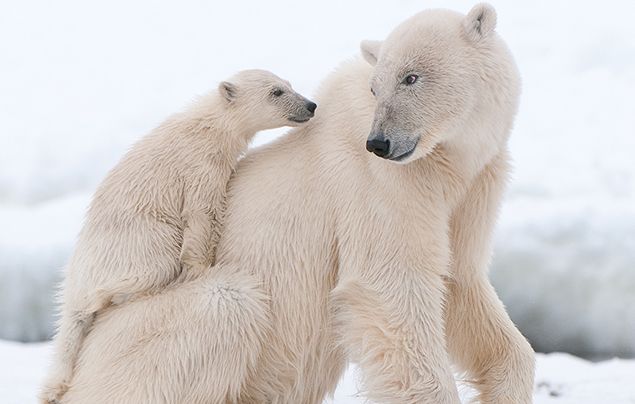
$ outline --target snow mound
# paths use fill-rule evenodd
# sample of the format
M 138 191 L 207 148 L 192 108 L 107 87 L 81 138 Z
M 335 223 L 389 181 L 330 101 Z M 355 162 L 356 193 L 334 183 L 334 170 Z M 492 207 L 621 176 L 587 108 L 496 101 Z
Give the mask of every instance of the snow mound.
M 568 198 L 549 200 L 518 198 L 506 202 L 497 233 L 492 271 L 493 281 L 512 318 L 538 351 L 565 351 L 588 357 L 633 356 L 635 352 L 635 230 L 635 201 Z

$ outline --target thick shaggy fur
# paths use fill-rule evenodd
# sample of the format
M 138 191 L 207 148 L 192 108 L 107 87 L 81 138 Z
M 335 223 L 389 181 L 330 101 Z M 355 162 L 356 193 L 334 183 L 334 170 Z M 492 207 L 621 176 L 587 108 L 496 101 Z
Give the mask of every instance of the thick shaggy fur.
M 486 277 L 491 249 L 491 233 L 508 170 L 507 141 L 517 106 L 519 83 L 516 67 L 505 45 L 495 32 L 495 13 L 489 6 L 479 5 L 466 16 L 443 10 L 424 11 L 403 23 L 383 42 L 365 42 L 362 48 L 367 61 L 348 62 L 327 80 L 319 93 L 320 113 L 311 123 L 276 142 L 246 155 L 230 182 L 228 215 L 218 247 L 216 265 L 197 278 L 155 296 L 142 297 L 98 316 L 83 351 L 64 403 L 320 403 L 335 387 L 349 359 L 359 364 L 363 373 L 362 391 L 370 400 L 385 403 L 459 403 L 451 368 L 452 360 L 473 380 L 483 403 L 530 404 L 533 381 L 533 350 L 510 320 Z M 364 148 L 367 137 L 382 133 L 397 149 L 416 146 L 400 165 L 369 153 Z M 404 76 L 415 73 L 420 77 L 411 87 L 402 86 Z
M 291 90 L 287 82 L 266 71 L 246 70 L 220 84 L 218 90 L 200 99 L 184 112 L 175 115 L 138 143 L 107 176 L 95 194 L 66 273 L 63 288 L 61 319 L 55 341 L 56 357 L 42 396 L 43 402 L 55 402 L 64 394 L 71 379 L 78 352 L 95 316 L 110 305 L 122 303 L 137 295 L 157 293 L 178 277 L 191 278 L 208 269 L 213 262 L 225 208 L 227 183 L 240 155 L 256 131 L 295 124 L 289 120 L 307 120 L 314 114 L 307 109 L 308 100 Z

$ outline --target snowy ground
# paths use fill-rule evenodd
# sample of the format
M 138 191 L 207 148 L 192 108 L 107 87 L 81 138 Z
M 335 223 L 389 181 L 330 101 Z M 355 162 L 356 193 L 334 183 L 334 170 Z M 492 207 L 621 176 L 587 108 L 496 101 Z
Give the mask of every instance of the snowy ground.
M 133 141 L 193 98 L 240 68 L 267 68 L 290 80 L 301 93 L 312 94 L 322 78 L 340 62 L 357 54 L 360 39 L 384 37 L 397 23 L 426 7 L 451 7 L 466 13 L 475 1 L 407 0 L 374 3 L 365 0 L 306 2 L 287 0 L 264 2 L 209 2 L 192 0 L 169 3 L 149 1 L 28 1 L 4 2 L 0 7 L 0 204 L 0 338 L 35 341 L 51 335 L 53 285 L 71 249 L 90 195 L 101 178 Z M 529 3 L 491 0 L 498 10 L 498 30 L 515 54 L 523 76 L 524 92 L 511 144 L 516 169 L 497 229 L 492 277 L 514 320 L 539 350 L 559 350 L 592 356 L 635 355 L 635 159 L 635 117 L 631 95 L 635 87 L 635 3 L 626 0 L 603 3 L 541 0 Z M 587 382 L 571 387 L 573 393 L 594 386 L 592 380 L 605 378 L 604 367 L 620 367 L 619 362 L 590 367 Z M 570 359 L 539 357 L 543 373 Z M 258 144 L 282 132 L 261 134 Z M 24 352 L 37 357 L 36 348 Z
M 635 361 L 631 361 L 615 359 L 597 363 L 590 362 L 565 354 L 537 354 L 537 373 L 535 389 L 535 404 L 598 404 L 602 403 L 619 404 L 631 404 L 635 402 L 635 386 L 632 382 L 635 374 Z M 23 344 L 0 341 L 0 381 L 0 395 L 2 404 L 36 404 L 35 398 L 50 354 L 50 344 Z M 357 394 L 355 369 L 351 368 L 342 379 L 332 401 L 327 402 L 334 404 L 360 404 L 364 402 Z M 473 392 L 463 384 L 459 384 L 459 389 L 466 403 Z

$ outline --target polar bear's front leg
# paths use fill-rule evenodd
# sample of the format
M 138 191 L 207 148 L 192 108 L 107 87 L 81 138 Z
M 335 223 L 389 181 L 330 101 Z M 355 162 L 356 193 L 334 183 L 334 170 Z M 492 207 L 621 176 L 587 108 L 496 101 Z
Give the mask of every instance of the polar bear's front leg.
M 183 242 L 180 257 L 183 275 L 190 277 L 192 271 L 201 271 L 205 268 L 211 265 L 213 261 L 212 256 L 212 225 L 213 215 L 203 210 L 202 211 L 190 212 L 184 217 L 186 225 L 183 232 Z
M 452 356 L 473 381 L 480 393 L 479 402 L 490 404 L 531 404 L 534 375 L 534 351 L 512 322 L 488 279 L 487 268 L 491 253 L 491 238 L 496 215 L 508 172 L 507 153 L 503 152 L 490 163 L 476 179 L 470 190 L 454 212 L 451 225 L 451 242 L 454 255 L 451 280 L 448 285 L 448 296 L 446 320 L 448 347 Z
M 220 235 L 220 229 L 225 207 L 224 193 L 204 202 L 199 198 L 189 201 L 185 200 L 185 206 L 182 214 L 184 225 L 182 247 L 180 257 L 182 269 L 181 278 L 186 278 L 190 279 L 197 276 L 211 266 L 215 260 L 215 251 Z
M 359 364 L 363 377 L 362 391 L 371 402 L 392 403 L 405 403 L 454 404 L 459 403 L 458 393 L 447 355 L 444 336 L 443 315 L 443 281 L 439 275 L 435 280 L 414 271 L 386 273 L 383 291 L 361 279 L 344 280 L 334 289 L 332 302 L 335 312 L 335 325 L 339 339 L 352 360 Z

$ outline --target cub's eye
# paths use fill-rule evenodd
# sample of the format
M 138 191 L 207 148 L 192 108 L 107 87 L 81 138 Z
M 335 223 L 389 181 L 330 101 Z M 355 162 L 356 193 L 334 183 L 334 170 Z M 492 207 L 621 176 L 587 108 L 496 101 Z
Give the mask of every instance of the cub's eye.
M 374 89 L 372 88 L 371 87 L 370 91 L 373 96 L 375 96 L 376 95 Z
M 407 85 L 411 85 L 415 83 L 418 79 L 418 76 L 414 74 L 413 74 L 406 76 L 402 82 L 403 83 Z
M 272 93 L 273 96 L 277 97 L 281 96 L 284 92 L 283 90 L 278 88 L 279 89 L 275 89 Z

